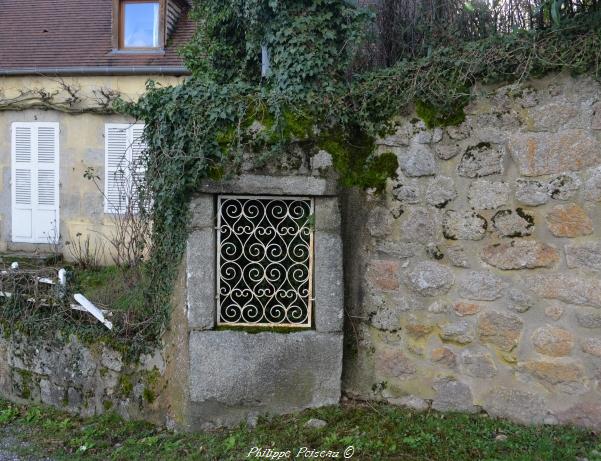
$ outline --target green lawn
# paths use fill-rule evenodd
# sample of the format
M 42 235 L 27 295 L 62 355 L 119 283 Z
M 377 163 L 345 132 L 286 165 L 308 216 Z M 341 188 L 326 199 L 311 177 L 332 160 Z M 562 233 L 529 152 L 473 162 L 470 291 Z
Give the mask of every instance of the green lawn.
M 89 419 L 81 419 L 44 407 L 23 407 L 0 401 L 0 440 L 3 433 L 10 433 L 29 443 L 29 448 L 20 448 L 28 453 L 49 456 L 56 460 L 216 460 L 277 459 L 247 457 L 253 447 L 291 452 L 289 459 L 312 459 L 304 456 L 295 457 L 301 448 L 339 452 L 339 459 L 344 459 L 344 450 L 352 446 L 355 460 L 574 460 L 585 458 L 591 461 L 601 461 L 601 438 L 592 432 L 568 427 L 525 427 L 484 416 L 430 413 L 416 414 L 390 406 L 353 403 L 342 406 L 306 411 L 297 415 L 260 420 L 255 430 L 242 425 L 237 428 L 197 434 L 175 433 L 140 422 L 126 422 L 115 415 L 106 415 Z M 328 425 L 321 430 L 303 426 L 311 417 L 326 420 Z

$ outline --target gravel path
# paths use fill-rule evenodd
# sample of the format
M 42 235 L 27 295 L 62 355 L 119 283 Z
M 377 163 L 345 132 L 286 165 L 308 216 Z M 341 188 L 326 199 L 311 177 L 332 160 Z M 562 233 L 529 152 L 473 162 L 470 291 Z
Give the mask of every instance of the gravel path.
M 0 428 L 0 461 L 53 461 L 49 458 L 41 458 L 28 455 L 24 455 L 16 454 L 27 450 L 29 444 L 19 441 L 14 434 L 15 428 L 8 426 Z

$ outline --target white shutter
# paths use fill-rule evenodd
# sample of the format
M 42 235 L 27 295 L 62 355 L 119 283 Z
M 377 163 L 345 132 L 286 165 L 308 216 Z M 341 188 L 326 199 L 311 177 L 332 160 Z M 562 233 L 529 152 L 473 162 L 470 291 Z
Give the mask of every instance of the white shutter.
M 129 178 L 134 189 L 141 186 L 145 173 L 144 152 L 146 149 L 146 144 L 143 137 L 144 135 L 144 130 L 145 126 L 142 124 L 132 125 L 130 131 L 131 135 L 131 163 L 132 167 L 131 171 L 132 177 Z M 138 212 L 138 203 L 134 203 L 134 210 Z M 137 199 L 137 190 L 133 198 Z
M 59 238 L 59 134 L 58 123 L 39 123 L 13 123 L 12 130 L 12 239 L 15 242 L 38 243 L 57 243 Z
M 138 124 L 134 125 L 128 124 L 106 124 L 105 129 L 105 213 L 122 213 L 126 211 L 129 198 L 135 195 L 133 188 L 143 179 L 144 171 L 142 155 L 146 146 L 143 141 L 144 125 Z
M 18 242 L 22 241 L 27 242 L 33 240 L 33 214 L 34 210 L 33 197 L 33 185 L 34 167 L 33 156 L 34 156 L 32 139 L 34 134 L 34 128 L 31 126 L 26 126 L 13 124 L 12 131 L 12 235 L 13 241 Z
M 128 168 L 127 153 L 128 144 L 127 133 L 127 125 L 117 125 L 107 124 L 105 130 L 105 213 L 120 213 L 125 210 L 126 202 L 125 186 L 126 188 L 125 174 Z
M 58 230 L 59 226 L 58 219 L 58 173 L 58 126 L 39 124 L 37 128 L 36 146 L 37 150 L 37 176 L 36 181 L 37 191 L 37 207 L 34 217 L 34 238 L 39 242 L 57 243 L 58 239 Z

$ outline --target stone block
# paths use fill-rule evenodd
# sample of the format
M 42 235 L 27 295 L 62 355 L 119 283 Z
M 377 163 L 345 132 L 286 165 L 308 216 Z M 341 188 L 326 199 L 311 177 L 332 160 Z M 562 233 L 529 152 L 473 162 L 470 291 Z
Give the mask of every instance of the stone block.
M 441 326 L 439 335 L 442 340 L 464 345 L 471 343 L 475 339 L 474 328 L 472 324 L 464 320 L 456 322 L 448 323 Z
M 469 271 L 461 276 L 459 283 L 459 296 L 472 300 L 489 301 L 493 301 L 501 297 L 504 293 L 508 285 L 505 281 L 490 271 Z
M 486 349 L 482 347 L 467 348 L 461 353 L 460 360 L 462 372 L 471 377 L 485 379 L 494 377 L 497 373 L 497 368 L 495 364 L 491 353 Z
M 397 399 L 393 398 L 388 398 L 388 403 L 405 408 L 407 408 L 415 412 L 423 412 L 428 410 L 429 406 L 428 402 L 423 399 L 413 395 L 402 397 Z
M 538 206 L 547 203 L 550 199 L 548 192 L 547 183 L 536 180 L 531 180 L 520 178 L 518 178 L 515 184 L 516 190 L 515 194 L 516 200 L 525 205 L 532 206 Z
M 509 185 L 505 182 L 499 181 L 490 181 L 481 179 L 473 182 L 471 184 L 468 191 L 468 200 L 472 208 L 477 209 L 495 209 L 500 207 L 506 205 L 509 199 L 510 189 Z
M 587 243 L 570 245 L 565 245 L 566 261 L 568 268 L 578 268 L 590 270 L 598 273 L 601 272 L 601 243 L 595 242 L 591 242 Z
M 394 185 L 392 192 L 395 198 L 401 202 L 408 204 L 417 204 L 420 202 L 421 194 L 421 189 L 420 185 L 413 180 L 409 180 L 403 179 L 402 183 L 398 183 Z
M 403 240 L 415 243 L 429 243 L 438 239 L 439 229 L 439 221 L 434 211 L 428 208 L 416 207 L 410 207 L 403 216 L 401 227 L 401 236 Z
M 418 263 L 407 273 L 407 283 L 410 288 L 417 293 L 423 296 L 436 296 L 447 293 L 454 283 L 454 277 L 447 267 L 438 263 L 426 261 Z
M 576 310 L 576 318 L 579 325 L 584 328 L 589 328 L 594 329 L 601 328 L 601 311 L 593 309 L 581 309 Z
M 581 341 L 581 347 L 582 351 L 595 357 L 601 358 L 601 338 L 592 337 L 586 338 Z
M 340 233 L 341 217 L 338 199 L 334 197 L 317 197 L 314 199 L 315 229 L 318 233 L 322 231 L 327 232 Z
M 592 170 L 589 179 L 585 182 L 584 189 L 584 196 L 585 200 L 595 202 L 601 202 L 601 167 Z
M 390 211 L 383 207 L 378 206 L 370 210 L 368 219 L 367 220 L 367 229 L 371 236 L 378 238 L 386 237 L 390 234 L 393 222 L 393 217 Z
M 315 304 L 315 325 L 318 332 L 337 332 L 342 331 L 344 307 L 344 289 L 342 240 L 338 234 L 331 234 L 318 231 L 315 234 L 315 288 L 314 292 Z
M 557 321 L 563 316 L 564 312 L 565 311 L 563 307 L 557 304 L 556 304 L 546 307 L 544 312 L 546 317 L 550 318 L 552 320 Z
M 446 239 L 455 240 L 480 240 L 484 238 L 488 226 L 485 218 L 473 211 L 461 211 L 449 210 L 445 212 L 443 219 L 443 234 Z
M 441 143 L 436 145 L 434 149 L 438 157 L 442 160 L 449 160 L 453 158 L 459 154 L 465 151 L 465 148 L 459 143 L 449 144 L 445 144 Z
M 571 394 L 580 393 L 584 390 L 584 385 L 585 373 L 584 368 L 578 360 L 567 359 L 543 359 L 524 362 L 518 364 L 518 369 L 523 372 L 531 375 L 537 379 L 543 382 L 554 386 L 558 386 L 558 390 Z
M 567 173 L 558 176 L 551 179 L 547 185 L 548 193 L 550 197 L 556 200 L 567 200 L 573 197 L 578 191 L 582 183 L 576 173 Z
M 450 264 L 456 267 L 464 268 L 468 268 L 470 264 L 466 250 L 463 246 L 457 244 L 455 245 L 449 245 L 444 249 L 444 253 Z
M 461 317 L 474 315 L 478 313 L 481 309 L 480 305 L 474 303 L 462 302 L 458 302 L 453 305 L 453 308 L 456 315 Z
M 552 234 L 557 237 L 576 237 L 590 235 L 593 231 L 593 224 L 591 219 L 588 215 L 585 210 L 575 203 L 571 203 L 564 205 L 557 205 L 552 208 L 546 217 L 548 227 Z
M 554 133 L 526 133 L 516 132 L 509 137 L 508 144 L 508 149 L 512 157 L 517 164 L 520 174 L 524 176 L 537 176 L 560 173 L 567 171 L 578 171 L 601 164 L 601 148 L 595 137 L 587 131 L 578 129 L 570 129 Z
M 386 347 L 375 352 L 375 370 L 378 376 L 386 378 L 406 379 L 412 377 L 417 371 L 415 364 L 399 349 L 390 347 Z
M 512 238 L 522 237 L 531 235 L 534 229 L 534 216 L 518 207 L 516 210 L 500 210 L 493 216 L 492 221 L 493 227 L 500 236 Z
M 523 313 L 527 311 L 531 308 L 536 304 L 536 297 L 527 292 L 515 287 L 511 287 L 508 291 L 507 296 L 509 303 L 507 307 L 514 312 Z
M 457 360 L 456 355 L 452 350 L 446 347 L 440 347 L 432 350 L 431 355 L 431 360 L 436 363 L 451 368 L 455 368 L 457 364 Z
M 580 402 L 567 409 L 562 411 L 557 414 L 558 419 L 561 424 L 566 424 L 584 427 L 597 431 L 601 430 L 601 404 L 595 401 L 594 402 L 587 401 L 583 402 Z
M 601 280 L 598 278 L 585 277 L 574 274 L 553 273 L 555 274 L 538 274 L 523 278 L 525 283 L 537 294 L 546 299 L 555 299 L 567 303 L 597 307 L 601 307 Z
M 285 176 L 263 175 L 245 174 L 231 180 L 223 180 L 217 181 L 207 180 L 202 183 L 200 187 L 201 192 L 209 194 L 227 193 L 231 194 L 272 195 L 315 196 L 321 196 L 326 195 L 335 196 L 337 193 L 337 184 L 335 180 L 326 179 L 309 176 Z
M 187 299 L 189 328 L 194 329 L 213 329 L 216 323 L 216 287 L 215 283 L 216 269 L 216 247 L 215 232 L 212 228 L 202 229 L 191 233 L 188 238 L 187 255 Z
M 500 350 L 506 352 L 510 352 L 518 345 L 523 328 L 524 323 L 522 319 L 514 314 L 510 314 L 494 311 L 489 311 L 480 315 L 478 326 L 478 334 L 481 342 L 491 344 L 495 346 Z
M 472 393 L 468 385 L 452 378 L 443 378 L 434 382 L 433 387 L 436 394 L 432 402 L 432 409 L 445 412 L 456 412 L 475 413 L 479 411 L 479 408 L 473 404 L 473 400 Z
M 398 290 L 400 283 L 399 273 L 400 267 L 399 261 L 392 260 L 374 259 L 369 262 L 367 269 L 367 279 L 371 286 L 376 289 L 386 291 L 394 291 Z
M 190 208 L 192 215 L 190 225 L 191 230 L 196 230 L 206 228 L 215 228 L 217 224 L 216 217 L 215 202 L 216 200 L 214 195 L 206 194 L 199 194 L 191 199 Z
M 432 151 L 428 146 L 419 144 L 407 149 L 401 151 L 398 155 L 399 164 L 400 168 L 405 175 L 409 177 L 418 177 L 435 175 L 438 171 L 438 167 Z
M 532 342 L 536 351 L 547 356 L 557 357 L 566 356 L 570 354 L 574 346 L 574 337 L 572 333 L 562 328 L 548 325 L 537 328 L 532 335 Z
M 544 399 L 540 396 L 533 392 L 528 392 L 517 389 L 502 387 L 495 387 L 489 393 L 484 396 L 482 405 L 488 414 L 495 417 L 506 418 L 521 424 L 539 424 L 543 422 L 547 412 L 547 405 Z
M 489 143 L 483 142 L 476 145 L 469 146 L 463 154 L 457 167 L 457 174 L 463 177 L 476 178 L 500 174 L 504 172 L 503 162 L 505 154 L 504 148 L 497 146 L 493 146 Z
M 531 269 L 554 266 L 559 260 L 559 252 L 553 247 L 547 244 L 532 240 L 515 240 L 510 242 L 490 245 L 482 249 L 481 256 L 483 261 L 490 265 L 499 269 L 508 270 Z
M 199 427 L 206 422 L 219 426 L 235 424 L 244 419 L 250 412 L 275 414 L 292 412 L 305 408 L 337 404 L 341 394 L 342 348 L 342 334 L 329 334 L 312 331 L 283 334 L 266 332 L 254 334 L 231 331 L 193 331 L 190 335 L 190 363 L 189 392 L 193 407 L 190 417 L 192 426 Z
M 457 197 L 457 192 L 452 178 L 443 176 L 439 176 L 431 181 L 428 185 L 425 196 L 426 202 L 429 205 L 439 208 L 443 208 Z

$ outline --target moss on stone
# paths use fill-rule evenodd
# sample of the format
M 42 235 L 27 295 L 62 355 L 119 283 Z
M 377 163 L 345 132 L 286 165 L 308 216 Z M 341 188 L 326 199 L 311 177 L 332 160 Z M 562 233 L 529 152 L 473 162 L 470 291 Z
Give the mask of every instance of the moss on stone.
M 26 399 L 26 400 L 31 398 L 31 388 L 33 384 L 33 375 L 31 371 L 19 369 L 17 372 L 19 373 L 21 382 L 20 394 L 22 398 Z
M 147 387 L 145 387 L 143 391 L 143 395 L 144 401 L 150 404 L 151 404 L 156 400 L 156 396 L 153 390 Z
M 123 374 L 121 375 L 120 375 L 118 384 L 119 388 L 118 390 L 120 394 L 121 395 L 127 397 L 131 395 L 133 391 L 133 383 L 130 376 L 128 375 Z
M 453 126 L 461 124 L 465 119 L 464 106 L 468 99 L 454 107 L 446 110 L 442 110 L 429 103 L 419 100 L 415 101 L 415 110 L 420 119 L 425 123 L 427 128 L 431 129 L 435 127 Z
M 232 325 L 221 325 L 216 328 L 216 331 L 236 331 L 243 332 L 251 334 L 256 334 L 266 332 L 282 334 L 296 333 L 297 332 L 307 331 L 307 328 L 288 327 L 274 326 L 254 326 L 242 325 L 238 326 Z
M 385 153 L 375 156 L 375 139 L 364 132 L 357 125 L 347 130 L 346 137 L 342 130 L 330 130 L 321 134 L 318 142 L 318 146 L 332 155 L 334 167 L 340 175 L 340 181 L 342 185 L 347 187 L 358 186 L 364 188 L 373 188 L 379 191 L 383 190 L 387 179 L 395 176 L 399 161 L 394 153 Z

